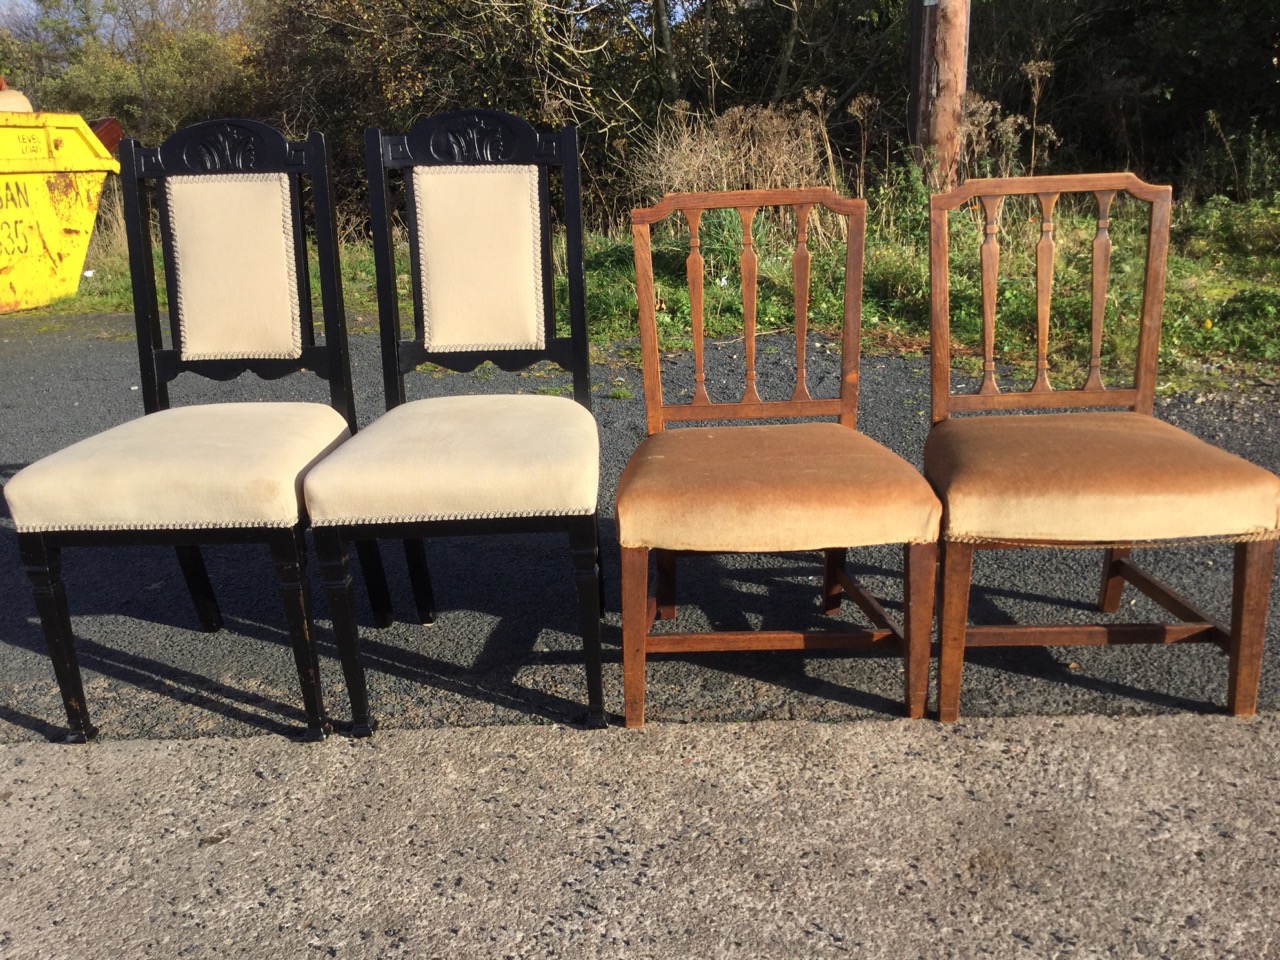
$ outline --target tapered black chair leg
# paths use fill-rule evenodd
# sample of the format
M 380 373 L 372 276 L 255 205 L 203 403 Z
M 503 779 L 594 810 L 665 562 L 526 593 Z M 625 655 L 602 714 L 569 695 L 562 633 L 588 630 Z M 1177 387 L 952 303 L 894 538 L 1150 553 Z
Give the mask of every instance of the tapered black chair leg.
M 318 657 L 310 629 L 310 602 L 305 567 L 305 551 L 300 528 L 292 528 L 280 532 L 270 540 L 270 549 L 278 580 L 279 593 L 285 610 L 308 724 L 302 738 L 311 741 L 323 740 L 332 729 L 324 710 Z
M 201 627 L 206 632 L 216 632 L 223 627 L 223 619 L 198 545 L 180 545 L 176 547 L 177 557 Z
M 366 677 L 359 649 L 358 628 L 355 616 L 354 594 L 345 547 L 340 534 L 337 530 L 317 529 L 314 534 L 315 546 L 321 569 L 327 601 L 329 607 L 352 712 L 351 735 L 358 737 L 369 737 L 377 726 L 370 713 Z
M 572 523 L 569 531 L 584 648 L 584 654 L 588 694 L 588 710 L 586 725 L 592 728 L 602 728 L 607 725 L 603 703 L 602 658 L 600 636 L 600 586 L 601 580 L 595 515 Z
M 90 721 L 71 625 L 65 590 L 61 577 L 60 549 L 46 546 L 41 534 L 18 534 L 22 561 L 33 586 L 38 614 L 62 698 L 70 730 L 64 740 L 69 743 L 83 743 L 94 738 L 99 731 Z
M 436 617 L 435 600 L 423 542 L 421 539 L 406 539 L 404 543 L 406 561 L 419 622 L 424 625 L 434 624 Z
M 393 608 L 380 551 L 376 541 L 358 541 L 356 547 L 361 573 L 372 610 L 375 625 L 380 628 L 388 626 L 393 622 L 394 616 Z
M 598 519 L 593 515 L 593 525 L 595 536 L 595 545 L 598 573 L 597 580 L 598 584 L 599 610 L 601 619 L 603 619 L 606 609 L 603 561 L 603 553 L 600 546 L 600 539 Z

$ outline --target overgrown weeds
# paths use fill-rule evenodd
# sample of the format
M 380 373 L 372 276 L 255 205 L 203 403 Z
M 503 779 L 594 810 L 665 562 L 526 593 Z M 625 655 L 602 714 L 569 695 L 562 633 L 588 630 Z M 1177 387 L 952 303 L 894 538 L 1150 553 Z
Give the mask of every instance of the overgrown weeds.
M 641 202 L 652 202 L 667 192 L 695 192 L 825 185 L 843 193 L 844 186 L 821 113 L 821 98 L 781 108 L 762 106 L 735 107 L 713 117 L 692 111 L 687 103 L 678 102 L 648 135 L 631 166 L 632 191 Z
M 132 310 L 132 289 L 121 191 L 118 178 L 108 177 L 103 188 L 94 232 L 91 238 L 78 294 L 50 306 L 49 310 L 79 313 L 107 313 L 128 312 Z

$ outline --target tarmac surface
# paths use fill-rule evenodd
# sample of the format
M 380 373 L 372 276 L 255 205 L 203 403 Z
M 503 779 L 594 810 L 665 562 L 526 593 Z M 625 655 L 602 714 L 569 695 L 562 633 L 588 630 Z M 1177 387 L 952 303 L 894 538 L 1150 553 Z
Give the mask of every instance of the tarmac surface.
M 1274 714 L 1251 721 L 1183 714 L 1170 717 L 1028 717 L 968 720 L 948 727 L 927 721 L 650 725 L 640 731 L 582 731 L 551 725 L 383 731 L 367 742 L 337 738 L 304 747 L 274 736 L 107 742 L 78 749 L 29 744 L 0 747 L 0 953 L 7 957 L 397 957 L 886 958 L 1268 958 L 1280 956 L 1280 766 L 1274 749 L 1280 722 Z
M 0 956 L 810 956 L 1280 957 L 1277 726 L 1280 722 L 1280 646 L 1272 616 L 1257 721 L 1225 719 L 1226 659 L 1210 647 L 992 650 L 967 658 L 961 725 L 899 721 L 902 671 L 895 657 L 767 654 L 653 658 L 644 731 L 578 731 L 585 695 L 568 552 L 558 537 L 450 539 L 427 544 L 441 617 L 432 629 L 402 622 L 378 631 L 362 607 L 361 632 L 378 732 L 370 742 L 290 743 L 301 717 L 296 679 L 265 549 L 210 549 L 207 564 L 229 627 L 215 636 L 199 632 L 171 550 L 67 550 L 63 563 L 90 709 L 103 734 L 87 749 L 56 746 L 63 713 L 6 513 L 0 530 Z M 77 439 L 142 413 L 129 320 L 7 317 L 0 348 L 0 478 Z M 777 558 L 705 557 L 681 567 L 681 626 L 817 624 L 818 557 L 791 553 Z M 1096 551 L 1010 551 L 979 556 L 972 616 L 979 622 L 1091 619 L 1101 562 Z M 593 368 L 602 450 L 601 514 L 606 568 L 606 707 L 622 706 L 613 485 L 644 430 L 640 374 L 623 350 Z M 1265 386 L 1160 400 L 1158 415 L 1272 470 L 1280 470 L 1280 398 Z M 927 360 L 868 356 L 863 359 L 860 429 L 918 463 L 927 425 Z M 1152 571 L 1220 617 L 1230 609 L 1230 546 L 1141 551 Z M 410 394 L 511 389 L 562 391 L 567 379 L 544 369 L 518 376 L 484 369 L 472 374 L 415 373 Z M 851 551 L 851 569 L 895 609 L 901 604 L 901 552 L 887 548 Z M 365 423 L 381 409 L 376 337 L 352 337 L 358 408 Z M 340 724 L 348 710 L 321 590 L 313 589 L 328 710 Z M 178 384 L 173 399 L 300 397 L 292 383 Z M 402 556 L 383 543 L 398 616 L 412 611 Z M 761 374 L 788 362 L 790 346 L 781 339 L 761 344 Z M 811 382 L 829 384 L 833 366 L 817 338 L 811 346 Z M 1159 619 L 1158 610 L 1129 593 L 1122 619 Z M 740 344 L 713 350 L 715 364 L 740 364 Z M 318 380 L 300 394 L 324 399 Z

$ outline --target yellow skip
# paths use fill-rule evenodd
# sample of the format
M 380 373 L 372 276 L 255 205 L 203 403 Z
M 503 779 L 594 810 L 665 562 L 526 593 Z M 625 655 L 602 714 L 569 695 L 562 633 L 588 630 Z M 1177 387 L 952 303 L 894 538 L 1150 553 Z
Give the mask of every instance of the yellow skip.
M 0 98 L 0 314 L 39 306 L 77 291 L 106 173 L 119 173 L 119 165 L 79 115 L 19 111 L 26 98 L 14 98 L 15 91 L 2 91 Z

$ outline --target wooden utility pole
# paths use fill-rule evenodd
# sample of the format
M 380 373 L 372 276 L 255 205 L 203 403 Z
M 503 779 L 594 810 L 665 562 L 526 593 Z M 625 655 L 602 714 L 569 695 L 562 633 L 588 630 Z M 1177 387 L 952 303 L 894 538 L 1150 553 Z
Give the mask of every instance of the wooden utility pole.
M 655 43 L 660 61 L 659 71 L 665 101 L 669 105 L 674 103 L 678 97 L 678 80 L 672 43 L 670 11 L 668 0 L 654 0 L 653 13 L 655 21 Z
M 909 132 L 917 159 L 925 168 L 932 186 L 948 190 L 956 184 L 960 146 L 960 129 L 967 76 L 969 14 L 970 0 L 908 0 L 911 19 L 910 95 L 908 109 Z

